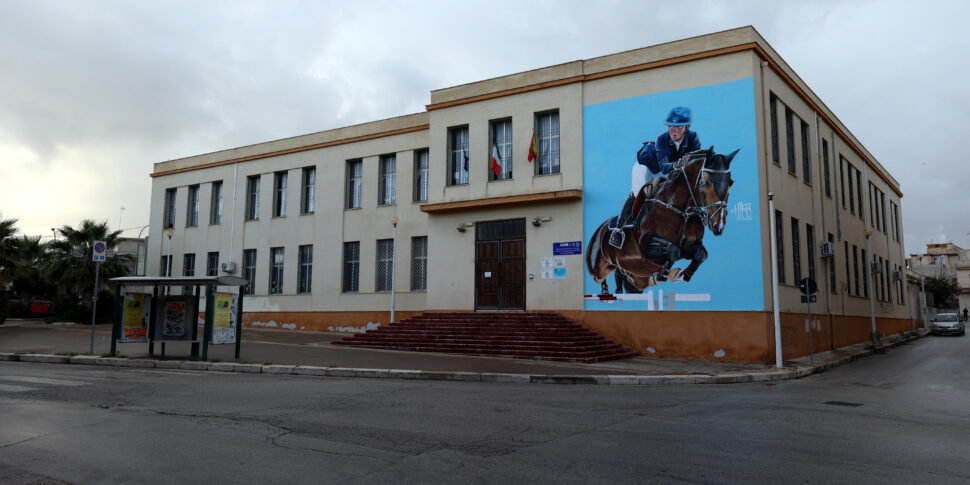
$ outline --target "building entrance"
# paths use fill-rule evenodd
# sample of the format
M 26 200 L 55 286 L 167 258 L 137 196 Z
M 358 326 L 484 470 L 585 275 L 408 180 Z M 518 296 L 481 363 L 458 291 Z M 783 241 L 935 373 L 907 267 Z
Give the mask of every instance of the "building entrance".
M 476 309 L 485 310 L 497 310 L 514 309 L 521 310 L 525 308 L 525 219 L 520 219 L 485 222 L 476 224 L 476 273 L 475 277 Z

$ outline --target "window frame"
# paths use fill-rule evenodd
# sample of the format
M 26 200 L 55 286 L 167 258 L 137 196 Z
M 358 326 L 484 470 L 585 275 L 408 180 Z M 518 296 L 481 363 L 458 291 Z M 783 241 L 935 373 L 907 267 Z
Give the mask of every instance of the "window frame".
M 778 280 L 779 284 L 786 284 L 784 249 L 784 220 L 783 213 L 779 210 L 775 209 L 775 221 L 776 255 L 776 260 L 778 271 Z
M 831 169 L 829 165 L 830 161 L 828 153 L 828 141 L 823 139 L 822 141 L 823 159 L 823 163 L 824 191 L 827 198 L 832 198 L 831 189 Z
M 343 243 L 342 266 L 342 278 L 341 293 L 359 293 L 360 257 L 360 241 L 346 241 Z
M 259 200 L 261 180 L 261 174 L 247 176 L 246 199 L 246 211 L 245 213 L 247 221 L 259 219 Z
M 188 186 L 188 192 L 186 220 L 186 227 L 198 227 L 199 210 L 200 184 L 195 184 Z
M 793 175 L 797 175 L 795 156 L 794 135 L 794 114 L 788 106 L 785 106 L 786 139 L 786 141 L 788 172 Z
M 285 247 L 270 247 L 268 294 L 273 295 L 283 294 L 284 289 L 283 282 L 284 284 Z
M 378 197 L 377 206 L 391 206 L 396 205 L 396 154 L 386 154 L 380 156 L 378 160 Z
M 534 131 L 536 134 L 536 149 L 538 153 L 538 158 L 534 164 L 535 176 L 552 175 L 561 174 L 561 146 L 560 142 L 561 126 L 559 112 L 558 108 L 541 112 L 535 113 L 534 118 Z M 548 134 L 543 132 L 543 119 L 547 117 L 550 121 L 550 126 Z M 544 165 L 548 163 L 549 167 L 547 172 Z M 553 119 L 555 122 L 555 128 L 551 127 Z M 553 144 L 555 148 L 553 151 Z
M 363 163 L 363 159 L 348 159 L 345 164 L 345 210 L 356 209 L 362 209 L 362 195 Z
M 272 217 L 276 218 L 281 217 L 286 217 L 287 203 L 288 171 L 279 171 L 274 173 L 273 198 L 273 212 Z
M 220 254 L 217 250 L 216 252 L 208 252 L 206 258 L 206 275 L 211 277 L 218 276 L 219 270 L 219 258 Z M 214 265 L 213 262 L 213 256 L 214 258 Z
M 165 194 L 165 206 L 163 216 L 163 229 L 169 229 L 174 228 L 175 223 L 175 219 L 177 188 L 167 188 Z
M 312 291 L 312 276 L 313 254 L 313 244 L 303 245 L 298 246 L 298 275 L 297 294 L 310 294 Z
M 313 214 L 315 211 L 315 196 L 316 174 L 316 166 L 311 166 L 302 168 L 301 179 L 301 190 L 300 215 Z
M 512 179 L 513 157 L 513 123 L 511 117 L 489 121 L 489 140 L 486 159 L 488 163 L 486 167 L 487 176 L 489 181 L 503 181 Z M 497 147 L 502 163 L 502 169 L 500 174 L 497 178 L 491 168 L 491 163 L 493 147 Z M 501 134 L 499 131 L 501 126 Z
M 414 292 L 423 291 L 427 291 L 427 271 L 428 249 L 428 236 L 416 236 L 411 238 L 411 271 L 410 290 Z
M 780 149 L 778 123 L 778 116 L 777 107 L 778 101 L 777 97 L 774 93 L 770 93 L 769 101 L 770 105 L 771 140 L 771 148 L 772 162 L 780 166 Z
M 258 259 L 257 249 L 243 249 L 243 266 L 242 270 L 243 278 L 247 280 L 247 284 L 243 286 L 242 294 L 251 295 L 255 294 L 256 272 Z
M 429 149 L 414 150 L 414 167 L 413 172 L 414 173 L 412 202 L 428 202 L 428 187 L 430 172 Z
M 800 235 L 799 221 L 796 217 L 791 217 L 791 226 L 792 260 L 793 264 L 792 268 L 793 272 L 793 281 L 795 284 L 799 284 L 802 278 L 801 270 Z
M 812 185 L 812 179 L 810 157 L 811 153 L 810 148 L 810 127 L 805 121 L 801 121 L 800 129 L 801 133 L 802 164 L 803 174 L 803 182 L 809 185 Z
M 218 181 L 214 181 L 211 183 L 210 206 L 210 217 L 209 224 L 214 225 L 221 224 L 222 215 L 223 189 L 224 185 L 222 180 Z
M 375 244 L 376 248 L 375 253 L 375 285 L 374 289 L 375 293 L 381 293 L 390 292 L 394 286 L 394 281 L 395 275 L 393 274 L 394 264 L 394 239 L 378 239 Z M 390 255 L 387 255 L 388 251 Z
M 446 186 L 455 186 L 468 185 L 469 181 L 469 125 L 461 125 L 447 128 L 447 155 Z

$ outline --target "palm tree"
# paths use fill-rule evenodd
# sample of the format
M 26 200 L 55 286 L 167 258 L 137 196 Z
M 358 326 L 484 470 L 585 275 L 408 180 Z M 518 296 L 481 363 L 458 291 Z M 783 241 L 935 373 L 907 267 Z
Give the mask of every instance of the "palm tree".
M 13 262 L 13 255 L 16 250 L 17 240 L 13 237 L 17 232 L 16 224 L 19 219 L 4 219 L 0 216 L 0 290 L 6 289 L 7 280 L 6 275 L 12 270 Z
M 130 263 L 131 257 L 127 255 L 114 255 L 113 250 L 118 244 L 121 231 L 110 231 L 106 222 L 97 223 L 87 218 L 76 228 L 67 225 L 61 226 L 57 231 L 64 237 L 48 244 L 49 250 L 48 254 L 49 260 L 43 271 L 57 287 L 58 293 L 64 296 L 79 296 L 85 307 L 90 309 L 93 301 L 96 264 L 92 259 L 94 241 L 104 241 L 106 245 L 106 261 L 101 264 L 98 291 L 109 289 L 108 279 L 128 275 L 128 269 L 126 264 Z
M 12 259 L 12 270 L 9 275 L 14 288 L 22 297 L 24 305 L 29 306 L 33 297 L 40 294 L 50 294 L 51 286 L 45 277 L 42 271 L 46 257 L 47 244 L 40 242 L 41 237 L 22 236 L 22 238 L 16 241 L 15 248 Z

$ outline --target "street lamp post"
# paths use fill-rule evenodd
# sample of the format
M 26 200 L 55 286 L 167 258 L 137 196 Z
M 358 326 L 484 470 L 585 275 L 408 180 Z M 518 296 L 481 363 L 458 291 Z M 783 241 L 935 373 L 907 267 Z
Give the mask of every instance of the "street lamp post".
M 396 228 L 398 224 L 399 220 L 397 216 L 391 217 L 391 222 L 393 226 L 392 259 L 391 278 L 391 306 L 390 323 L 395 322 L 395 274 L 396 262 L 397 242 L 396 244 L 397 236 Z

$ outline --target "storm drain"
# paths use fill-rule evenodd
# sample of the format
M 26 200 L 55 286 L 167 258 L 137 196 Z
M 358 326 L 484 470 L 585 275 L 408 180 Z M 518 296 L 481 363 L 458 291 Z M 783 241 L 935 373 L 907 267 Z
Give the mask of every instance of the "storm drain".
M 839 406 L 852 407 L 858 407 L 863 405 L 860 403 L 855 403 L 839 401 L 828 401 L 823 404 Z

